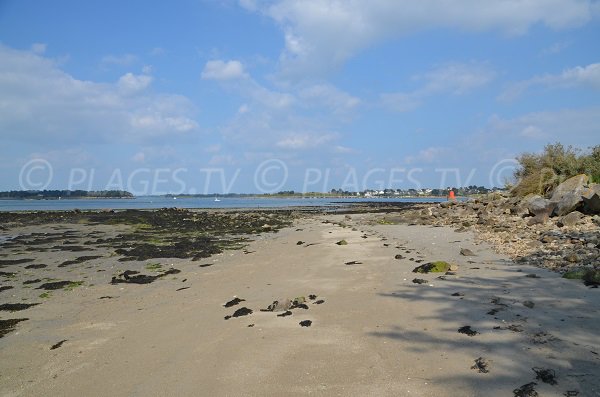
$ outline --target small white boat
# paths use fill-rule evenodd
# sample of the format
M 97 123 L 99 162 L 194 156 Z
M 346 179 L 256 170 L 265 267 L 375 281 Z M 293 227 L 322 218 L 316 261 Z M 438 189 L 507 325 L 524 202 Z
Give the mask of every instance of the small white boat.
M 215 197 L 214 201 L 216 202 L 220 202 L 221 200 L 217 197 Z

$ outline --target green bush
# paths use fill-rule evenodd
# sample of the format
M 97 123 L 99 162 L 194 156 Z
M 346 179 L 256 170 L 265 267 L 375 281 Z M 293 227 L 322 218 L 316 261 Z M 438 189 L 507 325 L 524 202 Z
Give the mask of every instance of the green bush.
M 583 152 L 570 146 L 566 147 L 559 143 L 546 145 L 541 154 L 525 153 L 516 158 L 520 165 L 514 175 L 517 182 L 511 189 L 512 194 L 521 197 L 532 194 L 546 195 L 566 179 L 582 173 L 587 174 L 593 182 L 600 183 L 600 145 L 590 148 L 590 152 Z

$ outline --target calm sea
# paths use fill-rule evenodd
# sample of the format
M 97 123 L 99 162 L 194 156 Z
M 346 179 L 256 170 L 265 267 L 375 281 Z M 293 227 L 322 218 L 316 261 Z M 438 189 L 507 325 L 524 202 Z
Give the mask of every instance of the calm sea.
M 182 198 L 152 197 L 148 196 L 131 199 L 72 199 L 50 200 L 0 200 L 0 211 L 64 210 L 71 210 L 76 209 L 85 210 L 108 209 L 151 209 L 176 207 L 181 208 L 203 208 L 207 209 L 222 208 L 275 208 L 305 206 L 331 206 L 337 203 L 357 203 L 369 201 L 386 202 L 440 202 L 446 200 L 442 198 L 403 198 L 375 199 L 353 198 L 342 199 L 338 198 L 233 198 L 222 197 L 217 201 L 213 198 Z

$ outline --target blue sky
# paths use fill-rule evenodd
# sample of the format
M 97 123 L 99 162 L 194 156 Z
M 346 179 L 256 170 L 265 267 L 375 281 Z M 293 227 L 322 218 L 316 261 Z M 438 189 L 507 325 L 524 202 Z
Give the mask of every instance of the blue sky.
M 490 186 L 501 184 L 514 168 L 514 156 L 525 151 L 540 151 L 546 143 L 560 142 L 584 149 L 600 142 L 600 2 L 589 0 L 405 1 L 395 0 L 349 1 L 271 0 L 149 2 L 145 1 L 57 1 L 0 0 L 0 130 L 1 138 L 0 189 L 126 189 L 137 194 L 298 191 L 323 191 L 340 189 L 441 187 L 473 184 Z

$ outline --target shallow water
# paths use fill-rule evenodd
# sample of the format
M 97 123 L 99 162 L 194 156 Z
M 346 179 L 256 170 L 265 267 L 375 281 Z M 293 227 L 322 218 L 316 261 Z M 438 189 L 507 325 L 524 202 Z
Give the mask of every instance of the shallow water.
M 350 198 L 251 198 L 230 198 L 224 197 L 217 201 L 212 198 L 175 198 L 145 196 L 132 199 L 72 199 L 50 200 L 0 200 L 0 211 L 62 210 L 79 209 L 83 210 L 106 209 L 150 209 L 175 207 L 180 208 L 205 208 L 209 209 L 222 208 L 261 208 L 311 206 L 330 206 L 339 203 L 357 203 L 373 201 L 382 202 L 412 202 L 417 203 L 446 201 L 446 198 L 384 198 L 380 199 Z

